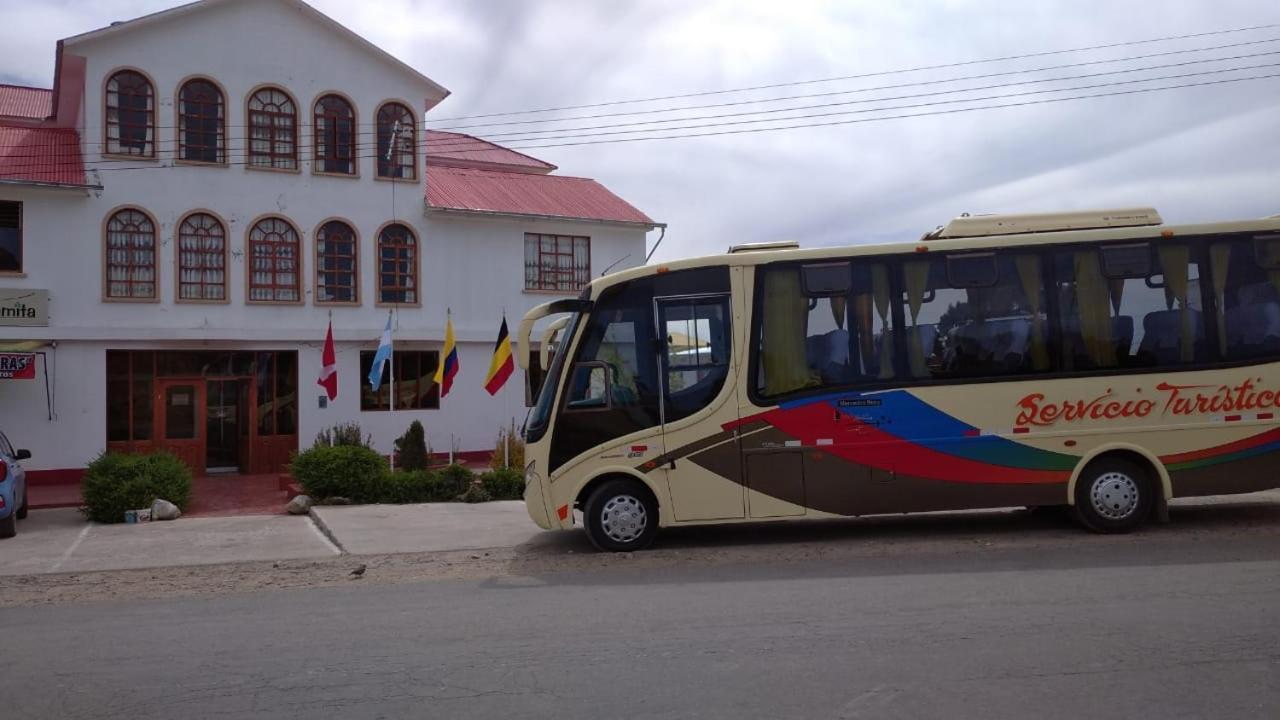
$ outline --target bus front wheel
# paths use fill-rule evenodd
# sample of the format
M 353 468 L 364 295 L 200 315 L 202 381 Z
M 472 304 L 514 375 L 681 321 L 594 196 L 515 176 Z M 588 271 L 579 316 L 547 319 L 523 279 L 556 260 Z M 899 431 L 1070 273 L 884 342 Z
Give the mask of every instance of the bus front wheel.
M 1079 476 L 1075 489 L 1075 514 L 1086 528 L 1098 533 L 1124 533 L 1133 530 L 1147 520 L 1155 504 L 1156 487 L 1145 467 L 1126 459 L 1105 457 L 1090 464 Z
M 603 551 L 628 552 L 645 548 L 652 543 L 657 532 L 659 515 L 656 501 L 647 487 L 633 480 L 618 478 L 604 483 L 589 496 L 583 508 L 585 529 L 589 538 L 595 547 Z

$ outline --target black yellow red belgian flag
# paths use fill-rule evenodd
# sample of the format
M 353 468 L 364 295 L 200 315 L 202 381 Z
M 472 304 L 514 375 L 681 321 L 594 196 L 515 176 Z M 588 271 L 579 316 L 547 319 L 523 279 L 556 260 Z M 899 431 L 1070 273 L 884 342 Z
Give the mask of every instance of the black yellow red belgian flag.
M 491 395 L 495 395 L 511 375 L 514 369 L 514 364 L 511 352 L 507 322 L 504 315 L 485 383 L 485 388 Z

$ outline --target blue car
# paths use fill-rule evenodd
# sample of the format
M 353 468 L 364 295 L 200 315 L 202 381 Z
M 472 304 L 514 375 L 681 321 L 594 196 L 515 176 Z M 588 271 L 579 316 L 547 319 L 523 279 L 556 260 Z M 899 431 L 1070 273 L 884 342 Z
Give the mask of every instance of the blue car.
M 16 536 L 17 520 L 27 517 L 28 501 L 26 477 L 20 461 L 31 457 L 30 451 L 23 449 L 15 450 L 5 435 L 0 431 L 0 539 Z

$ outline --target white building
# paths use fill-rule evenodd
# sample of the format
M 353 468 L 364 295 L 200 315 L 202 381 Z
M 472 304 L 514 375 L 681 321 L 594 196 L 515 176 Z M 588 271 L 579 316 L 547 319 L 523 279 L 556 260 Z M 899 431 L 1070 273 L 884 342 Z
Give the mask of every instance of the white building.
M 551 164 L 463 135 L 423 131 L 423 115 L 449 94 L 443 87 L 298 0 L 204 0 L 60 41 L 53 90 L 0 86 L 0 352 L 39 353 L 34 379 L 0 379 L 0 428 L 34 455 L 28 466 L 35 481 L 70 477 L 104 449 L 172 448 L 197 468 L 277 473 L 293 451 L 309 446 L 318 431 L 340 422 L 357 421 L 384 453 L 414 418 L 423 421 L 434 451 L 491 449 L 498 429 L 524 413 L 524 380 L 518 372 L 495 397 L 482 387 L 504 311 L 513 330 L 526 309 L 556 296 L 567 297 L 602 270 L 642 264 L 652 220 L 592 180 L 555 175 Z M 390 413 L 387 385 L 374 394 L 364 376 L 390 312 L 396 330 L 396 409 Z M 452 310 L 462 369 L 443 402 L 431 379 L 442 343 L 447 309 Z M 336 341 L 340 393 L 332 405 L 320 401 L 321 344 L 331 317 Z

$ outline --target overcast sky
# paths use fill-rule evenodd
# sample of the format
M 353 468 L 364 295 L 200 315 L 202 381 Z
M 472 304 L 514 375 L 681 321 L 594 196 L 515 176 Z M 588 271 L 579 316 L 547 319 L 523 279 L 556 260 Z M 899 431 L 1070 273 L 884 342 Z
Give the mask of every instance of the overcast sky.
M 1280 214 L 1280 77 L 1208 87 L 926 117 L 706 138 L 535 149 L 525 151 L 559 165 L 561 174 L 592 176 L 670 228 L 657 259 L 721 252 L 730 244 L 795 238 L 807 246 L 911 239 L 963 212 L 1021 212 L 1153 204 L 1172 223 Z M 389 0 L 383 1 L 313 0 L 312 4 L 447 87 L 454 93 L 427 117 L 436 126 L 457 125 L 450 117 L 794 82 L 1280 22 L 1280 3 L 1254 0 L 1166 0 L 1157 5 L 1147 0 L 1037 0 L 1033 2 L 936 2 L 723 0 L 542 0 Z M 0 0 L 0 80 L 49 87 L 57 39 L 179 4 L 164 0 Z M 589 114 L 835 91 L 1280 38 L 1277 29 L 771 90 L 578 111 Z M 831 97 L 825 101 L 870 98 L 1280 50 L 1280 41 L 1031 75 Z M 1278 54 L 1051 85 L 1061 87 L 1280 62 Z M 560 127 L 781 107 L 786 103 L 602 120 L 561 122 Z M 1278 66 L 1154 83 L 1150 86 L 1280 72 Z M 471 128 L 481 136 L 545 126 Z M 1046 84 L 988 90 L 980 94 L 1026 92 Z M 877 117 L 866 113 L 823 120 Z

